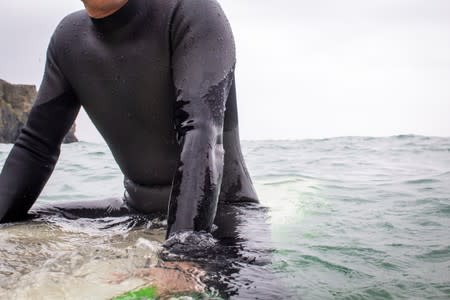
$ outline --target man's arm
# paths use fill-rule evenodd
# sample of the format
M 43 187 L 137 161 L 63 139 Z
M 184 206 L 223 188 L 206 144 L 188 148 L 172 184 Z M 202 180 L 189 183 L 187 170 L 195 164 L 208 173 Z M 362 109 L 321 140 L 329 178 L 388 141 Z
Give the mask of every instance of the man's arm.
M 0 222 L 16 221 L 24 218 L 31 207 L 38 197 L 52 172 L 59 156 L 60 150 L 60 144 L 73 123 L 78 113 L 80 106 L 70 85 L 59 68 L 54 38 L 53 36 L 48 49 L 44 77 L 36 100 L 30 113 L 26 124 L 22 130 L 3 167 L 0 177 Z
M 181 146 L 181 154 L 177 170 L 174 176 L 169 208 L 167 237 L 176 232 L 187 231 L 210 231 L 215 217 L 223 170 L 223 161 L 224 153 L 222 141 L 223 124 L 226 102 L 233 79 L 235 62 L 235 47 L 231 28 L 219 4 L 214 0 L 181 0 L 173 15 L 171 35 L 173 78 L 177 97 L 176 101 L 175 120 L 178 141 Z

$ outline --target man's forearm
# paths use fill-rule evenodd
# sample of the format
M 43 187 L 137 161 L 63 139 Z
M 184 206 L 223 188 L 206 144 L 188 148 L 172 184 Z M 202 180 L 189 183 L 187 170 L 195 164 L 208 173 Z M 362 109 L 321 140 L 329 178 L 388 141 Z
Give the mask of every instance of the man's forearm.
M 212 125 L 191 130 L 185 134 L 180 161 L 174 178 L 169 208 L 167 236 L 176 232 L 189 230 L 194 231 L 210 231 L 215 217 L 223 171 L 223 160 L 224 156 L 223 147 L 221 143 L 221 132 Z
M 0 223 L 19 220 L 25 217 L 28 211 L 38 197 L 49 178 L 53 170 L 55 164 L 53 160 L 46 160 L 30 150 L 15 144 L 6 161 L 0 176 Z
M 232 31 L 222 9 L 217 1 L 205 0 L 184 0 L 178 2 L 178 6 L 172 17 L 171 30 L 172 61 L 174 86 L 177 97 L 175 105 L 175 124 L 178 138 L 181 149 L 180 161 L 173 181 L 169 207 L 168 226 L 168 236 L 180 231 L 210 231 L 215 217 L 222 179 L 224 159 L 222 136 L 226 104 L 234 75 L 234 67 L 236 62 L 234 41 Z
M 73 93 L 67 92 L 44 103 L 38 102 L 33 106 L 26 124 L 8 157 L 4 165 L 0 178 L 0 222 L 15 221 L 24 218 L 31 207 L 38 197 L 51 174 L 59 157 L 61 142 L 71 126 L 78 113 L 80 106 L 74 97 Z

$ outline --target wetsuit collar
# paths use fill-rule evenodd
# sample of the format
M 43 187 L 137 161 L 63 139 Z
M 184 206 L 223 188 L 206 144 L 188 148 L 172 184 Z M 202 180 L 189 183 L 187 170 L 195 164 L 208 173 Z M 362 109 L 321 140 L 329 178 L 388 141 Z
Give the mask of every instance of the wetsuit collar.
M 121 27 L 129 23 L 133 17 L 138 13 L 137 4 L 137 0 L 128 0 L 127 3 L 118 10 L 112 14 L 108 16 L 101 18 L 94 18 L 90 17 L 95 27 L 99 30 L 105 32 L 112 31 Z

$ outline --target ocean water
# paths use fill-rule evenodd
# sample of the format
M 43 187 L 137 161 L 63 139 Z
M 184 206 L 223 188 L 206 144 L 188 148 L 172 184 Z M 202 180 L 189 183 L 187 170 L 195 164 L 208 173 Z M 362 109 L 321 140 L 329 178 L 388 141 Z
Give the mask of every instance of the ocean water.
M 236 238 L 221 241 L 223 248 L 229 250 L 214 255 L 194 266 L 208 274 L 200 285 L 211 293 L 232 299 L 450 299 L 450 138 L 405 135 L 382 138 L 356 137 L 290 141 L 242 141 L 243 152 L 263 207 L 241 206 L 230 208 L 235 225 Z M 149 274 L 135 271 L 154 265 L 151 260 L 157 260 L 157 247 L 163 239 L 164 220 L 146 220 L 139 224 L 128 218 L 74 219 L 51 217 L 15 224 L 8 224 L 0 226 L 0 293 L 1 299 L 109 299 L 120 293 L 149 283 Z M 62 201 L 102 199 L 123 194 L 122 175 L 105 145 L 82 142 L 63 146 L 61 158 L 53 175 L 39 199 L 38 204 Z M 0 145 L 0 160 L 1 166 L 12 145 Z

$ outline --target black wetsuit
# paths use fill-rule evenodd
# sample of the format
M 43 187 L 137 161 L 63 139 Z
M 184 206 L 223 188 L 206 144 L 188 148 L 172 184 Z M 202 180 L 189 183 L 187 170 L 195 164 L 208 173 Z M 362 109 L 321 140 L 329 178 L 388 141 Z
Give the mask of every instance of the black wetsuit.
M 61 141 L 72 124 L 82 106 L 106 141 L 125 177 L 125 203 L 136 210 L 145 213 L 166 210 L 170 199 L 168 215 L 168 233 L 189 230 L 199 231 L 211 229 L 218 202 L 258 201 L 241 153 L 239 138 L 234 74 L 235 60 L 235 47 L 230 25 L 216 0 L 130 0 L 114 14 L 101 19 L 90 18 L 84 10 L 73 13 L 62 20 L 52 37 L 48 49 L 45 73 L 37 98 L 26 125 L 6 161 L 0 177 L 0 218 L 2 222 L 18 220 L 24 217 L 38 197 L 53 170 L 59 155 Z

